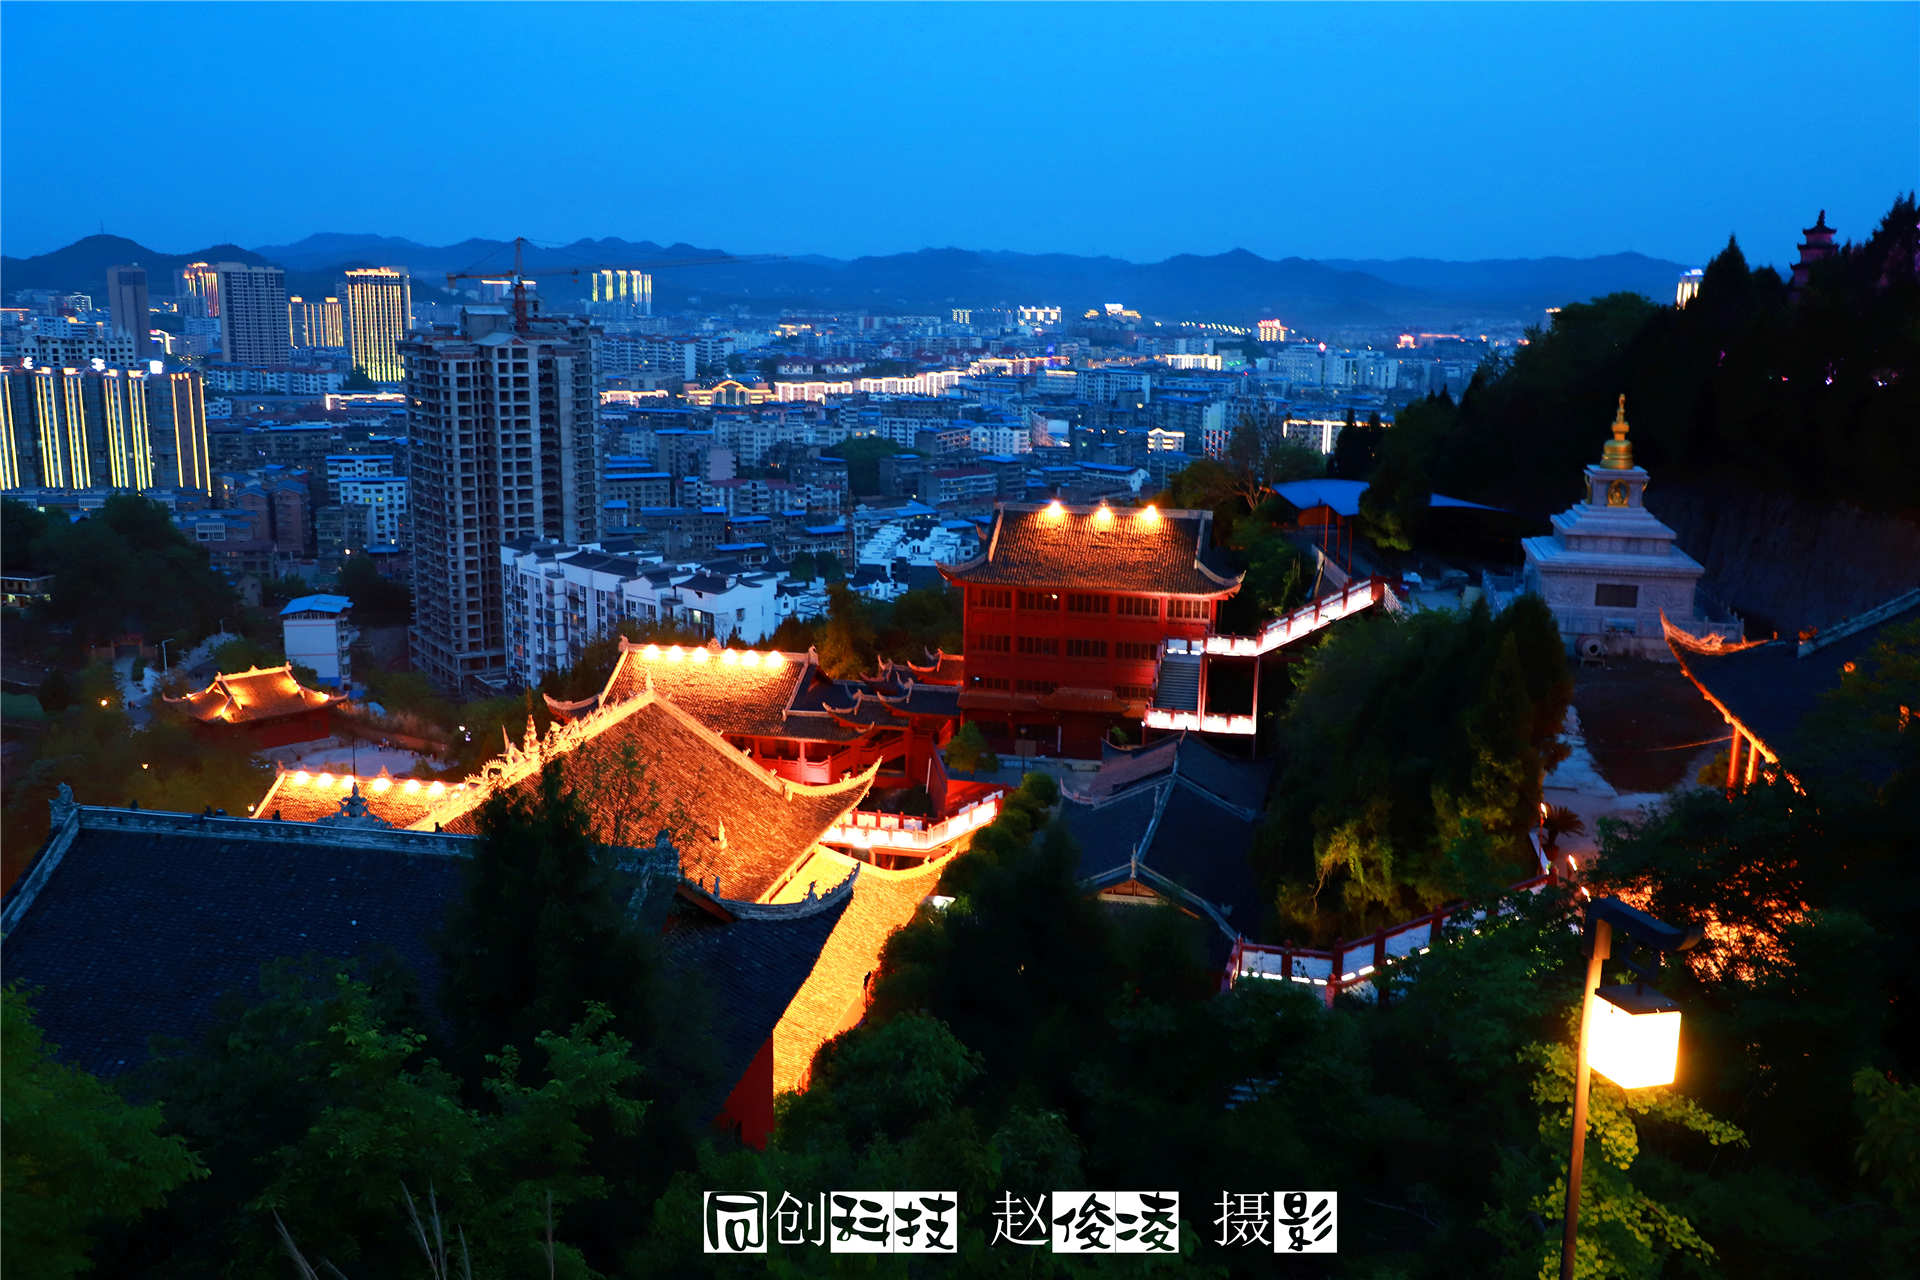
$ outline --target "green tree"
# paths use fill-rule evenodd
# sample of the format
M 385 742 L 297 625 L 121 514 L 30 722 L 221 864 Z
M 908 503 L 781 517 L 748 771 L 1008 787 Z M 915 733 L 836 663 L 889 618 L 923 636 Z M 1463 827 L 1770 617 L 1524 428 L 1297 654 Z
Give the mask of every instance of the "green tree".
M 345 556 L 336 579 L 336 590 L 353 602 L 353 617 L 360 625 L 369 627 L 402 626 L 410 622 L 412 606 L 411 590 L 408 583 L 383 576 L 369 556 Z
M 33 1020 L 27 996 L 10 984 L 0 996 L 0 1044 L 4 1044 L 4 1069 L 0 1071 L 0 1122 L 5 1128 L 0 1153 L 5 1189 L 0 1208 L 10 1270 L 43 1277 L 75 1276 L 91 1269 L 93 1240 L 104 1226 L 130 1221 L 162 1204 L 173 1190 L 206 1174 L 201 1162 L 182 1138 L 160 1135 L 160 1107 L 131 1105 L 110 1087 L 86 1073 L 57 1062 Z
M 952 735 L 945 749 L 945 757 L 949 767 L 962 772 L 992 772 L 999 768 L 999 759 L 991 750 L 984 734 L 976 723 L 968 720 Z
M 821 668 L 829 677 L 844 678 L 867 674 L 874 670 L 877 659 L 877 636 L 866 602 L 842 582 L 835 582 L 829 588 L 829 607 L 827 620 L 818 637 L 817 648 Z

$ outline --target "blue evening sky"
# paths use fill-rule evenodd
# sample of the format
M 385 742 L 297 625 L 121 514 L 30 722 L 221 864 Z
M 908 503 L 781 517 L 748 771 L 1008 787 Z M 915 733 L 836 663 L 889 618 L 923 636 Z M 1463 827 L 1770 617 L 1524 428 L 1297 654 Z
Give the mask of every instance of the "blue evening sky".
M 287 242 L 317 231 L 375 232 L 442 244 L 475 235 L 558 241 L 605 234 L 722 249 L 849 256 L 934 246 L 1111 254 L 1139 260 L 1244 247 L 1270 257 L 1485 257 L 1637 251 L 1701 262 L 1737 231 L 1755 260 L 1781 262 L 1821 206 L 1846 238 L 1860 238 L 1920 176 L 1920 4 L 1497 5 L 69 4 L 0 4 L 0 246 L 10 255 L 39 254 L 104 227 L 161 251 Z

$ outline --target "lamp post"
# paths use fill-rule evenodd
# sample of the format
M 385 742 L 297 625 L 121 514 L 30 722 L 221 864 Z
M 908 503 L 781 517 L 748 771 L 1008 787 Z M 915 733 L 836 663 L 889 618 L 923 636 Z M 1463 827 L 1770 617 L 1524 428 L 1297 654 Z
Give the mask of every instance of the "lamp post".
M 1680 1015 L 1672 1001 L 1645 986 L 1657 973 L 1659 955 L 1689 950 L 1704 937 L 1698 926 L 1683 930 L 1662 922 L 1612 896 L 1590 902 L 1582 919 L 1588 957 L 1576 1058 L 1571 1145 L 1560 1271 L 1561 1280 L 1573 1280 L 1577 1226 L 1591 1070 L 1594 1066 L 1624 1089 L 1670 1084 L 1675 1077 Z M 1635 974 L 1635 983 L 1603 989 L 1599 987 L 1606 961 L 1611 957 L 1615 929 L 1627 940 L 1619 961 Z M 1632 959 L 1636 946 L 1651 952 L 1651 960 L 1643 965 Z

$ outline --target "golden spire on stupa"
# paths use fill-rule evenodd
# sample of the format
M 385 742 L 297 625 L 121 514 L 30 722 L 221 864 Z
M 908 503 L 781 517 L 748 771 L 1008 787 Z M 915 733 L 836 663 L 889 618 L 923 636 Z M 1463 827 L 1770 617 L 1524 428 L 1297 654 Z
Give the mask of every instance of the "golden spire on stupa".
M 1604 445 L 1601 466 L 1608 469 L 1626 470 L 1633 469 L 1632 448 L 1627 439 L 1629 427 L 1625 414 L 1626 395 L 1621 394 L 1618 399 L 1617 416 L 1612 425 L 1613 439 Z

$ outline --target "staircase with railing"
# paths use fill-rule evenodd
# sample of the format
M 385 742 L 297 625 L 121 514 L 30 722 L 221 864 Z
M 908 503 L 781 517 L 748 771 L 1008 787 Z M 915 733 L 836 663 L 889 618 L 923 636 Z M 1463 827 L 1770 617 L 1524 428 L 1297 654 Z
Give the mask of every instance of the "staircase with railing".
M 1214 657 L 1231 658 L 1259 657 L 1319 632 L 1328 625 L 1378 605 L 1397 613 L 1403 606 L 1388 579 L 1375 576 L 1355 580 L 1265 624 L 1255 635 L 1215 635 L 1196 640 L 1167 639 L 1160 649 L 1155 690 L 1143 717 L 1145 727 L 1245 735 L 1255 733 L 1254 715 L 1220 715 L 1207 713 L 1201 703 L 1205 682 L 1204 664 Z

